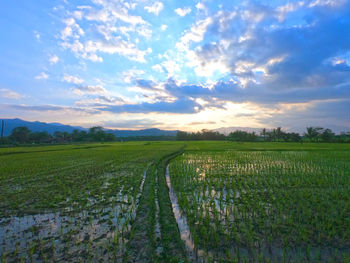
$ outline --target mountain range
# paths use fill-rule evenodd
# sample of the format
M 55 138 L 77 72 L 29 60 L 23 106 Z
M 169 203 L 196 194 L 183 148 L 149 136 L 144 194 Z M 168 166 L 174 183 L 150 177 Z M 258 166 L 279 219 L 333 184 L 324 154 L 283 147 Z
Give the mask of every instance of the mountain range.
M 16 118 L 17 119 L 0 119 L 0 120 L 4 120 L 4 136 L 10 135 L 13 129 L 20 126 L 26 126 L 33 132 L 47 131 L 49 134 L 53 135 L 55 131 L 66 132 L 72 133 L 76 129 L 82 131 L 88 131 L 88 129 L 83 127 L 66 125 L 58 123 L 48 123 L 36 121 L 32 122 Z M 118 137 L 131 137 L 154 136 L 176 136 L 178 130 L 163 130 L 155 128 L 149 128 L 151 129 L 133 130 L 125 130 L 109 129 L 105 129 L 105 131 L 113 134 Z M 211 131 L 216 131 L 222 134 L 228 135 L 231 132 L 238 130 L 250 132 L 254 132 L 259 134 L 262 129 L 261 128 L 241 127 L 224 127 L 215 129 Z M 1 122 L 0 124 L 0 130 L 1 128 Z
M 4 136 L 9 136 L 14 128 L 21 126 L 25 126 L 29 128 L 33 132 L 38 132 L 45 131 L 52 135 L 53 135 L 55 131 L 66 132 L 72 133 L 76 129 L 82 131 L 87 131 L 88 129 L 83 127 L 66 125 L 58 123 L 48 123 L 36 121 L 32 122 L 23 120 L 17 118 L 15 119 L 0 119 L 0 120 L 4 120 Z M 105 129 L 106 132 L 113 133 L 116 137 L 149 136 L 176 136 L 178 130 L 162 130 L 155 128 L 150 129 L 136 130 L 119 130 Z M 0 130 L 1 128 L 1 122 L 0 124 Z

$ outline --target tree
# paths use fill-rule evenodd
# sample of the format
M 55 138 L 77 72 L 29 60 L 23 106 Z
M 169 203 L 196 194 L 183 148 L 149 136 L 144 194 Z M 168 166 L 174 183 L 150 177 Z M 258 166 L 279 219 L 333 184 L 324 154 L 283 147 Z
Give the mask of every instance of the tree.
M 88 139 L 88 133 L 85 131 L 81 131 L 80 134 L 79 140 L 83 141 L 87 141 Z
M 323 141 L 326 142 L 331 142 L 333 139 L 335 135 L 332 131 L 333 130 L 331 130 L 327 128 L 327 129 L 324 130 L 320 136 Z
M 187 132 L 179 131 L 178 130 L 176 137 L 177 140 L 181 141 L 188 140 L 188 134 Z
M 29 140 L 30 131 L 27 127 L 23 126 L 19 127 L 17 127 L 12 130 L 11 137 L 14 141 L 21 143 L 25 143 L 30 141 Z
M 266 140 L 266 136 L 267 132 L 266 128 L 263 128 L 260 133 L 263 137 L 264 139 L 265 142 Z
M 237 130 L 237 131 L 232 132 L 228 135 L 228 139 L 232 141 L 255 141 L 257 137 L 255 133 L 256 132 L 249 133 L 249 132 Z
M 324 128 L 318 127 L 308 127 L 306 128 L 307 132 L 304 135 L 311 141 L 317 141 L 317 139 L 320 134 L 320 131 Z
M 276 141 L 277 136 L 276 135 L 276 129 L 273 129 L 272 131 L 272 135 L 273 141 Z
M 80 141 L 81 139 L 80 133 L 79 130 L 75 129 L 74 129 L 71 135 L 72 141 Z
M 55 131 L 54 134 L 54 139 L 56 143 L 60 143 L 64 142 L 64 135 L 63 133 L 59 131 Z
M 75 142 L 79 142 L 87 140 L 87 132 L 85 131 L 80 131 L 76 129 L 75 129 L 70 136 L 71 140 Z
M 275 133 L 275 137 L 277 140 L 278 141 L 283 138 L 284 133 L 281 128 L 282 127 L 276 127 L 278 128 L 274 129 Z
M 301 140 L 301 135 L 300 137 L 299 133 L 295 133 L 293 132 L 291 133 L 283 133 L 283 137 L 284 141 L 289 142 L 300 142 Z
M 111 142 L 109 141 L 115 141 L 116 140 L 116 136 L 112 133 L 106 133 L 105 136 L 105 141 Z
M 71 142 L 72 138 L 71 139 L 71 134 L 70 134 L 67 132 L 63 132 L 63 138 L 64 142 Z
M 196 132 L 189 133 L 182 131 L 178 131 L 176 136 L 176 140 L 225 140 L 226 138 L 227 137 L 223 134 L 221 134 L 218 132 L 211 131 L 209 130 L 204 129 L 200 132 Z
M 42 132 L 38 132 L 30 133 L 29 138 L 29 139 L 31 142 L 40 143 L 46 143 L 50 142 L 52 138 L 50 134 L 48 132 L 44 131 Z
M 105 139 L 105 132 L 104 132 L 102 127 L 100 126 L 94 126 L 89 129 L 89 137 L 90 137 L 92 141 L 104 141 Z

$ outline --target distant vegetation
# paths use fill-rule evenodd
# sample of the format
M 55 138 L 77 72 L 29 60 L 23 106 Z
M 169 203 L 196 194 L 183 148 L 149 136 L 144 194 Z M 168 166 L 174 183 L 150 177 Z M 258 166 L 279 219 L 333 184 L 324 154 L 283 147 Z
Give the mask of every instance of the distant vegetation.
M 13 129 L 11 135 L 7 137 L 2 138 L 2 144 L 11 144 L 15 143 L 24 144 L 32 143 L 34 144 L 57 143 L 84 142 L 101 142 L 105 141 L 107 142 L 111 141 L 115 141 L 116 137 L 114 134 L 105 132 L 102 127 L 98 127 L 98 126 L 90 128 L 88 132 L 84 131 L 75 130 L 71 133 L 57 131 L 52 135 L 45 131 L 39 132 L 31 132 L 27 127 L 23 126 L 21 127 L 17 127 Z
M 52 135 L 46 131 L 36 132 L 32 132 L 27 126 L 21 126 L 13 129 L 11 134 L 7 137 L 3 136 L 0 140 L 0 144 L 54 144 L 78 142 L 101 142 L 124 141 L 174 141 L 172 140 L 185 141 L 212 140 L 224 140 L 240 142 L 325 142 L 350 143 L 350 132 L 338 134 L 335 134 L 331 129 L 318 127 L 307 127 L 305 133 L 301 135 L 292 131 L 291 133 L 283 131 L 281 127 L 270 130 L 263 128 L 260 133 L 237 130 L 227 135 L 222 134 L 216 131 L 212 131 L 204 129 L 199 132 L 190 132 L 178 131 L 176 136 L 138 136 L 118 137 L 108 131 L 106 132 L 102 127 L 98 126 L 93 127 L 86 131 L 75 129 L 72 133 L 57 131 Z
M 341 143 L 350 142 L 350 132 L 342 133 L 337 135 L 331 130 L 327 128 L 315 127 L 307 127 L 306 132 L 302 135 L 292 132 L 290 133 L 283 131 L 281 127 L 277 127 L 277 128 L 270 130 L 263 128 L 260 133 L 242 131 L 238 130 L 233 132 L 226 136 L 217 132 L 212 131 L 208 130 L 203 130 L 200 132 L 193 132 L 191 133 L 180 131 L 177 134 L 177 140 L 183 141 L 198 140 L 225 140 L 241 142 L 257 142 L 261 141 L 272 142 L 336 142 Z

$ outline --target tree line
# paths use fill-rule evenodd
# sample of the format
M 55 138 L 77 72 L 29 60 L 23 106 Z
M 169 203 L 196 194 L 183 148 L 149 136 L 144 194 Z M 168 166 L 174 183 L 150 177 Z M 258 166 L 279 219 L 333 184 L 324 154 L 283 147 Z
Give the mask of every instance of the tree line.
M 200 140 L 225 140 L 243 142 L 257 142 L 261 141 L 272 142 L 337 142 L 339 143 L 350 142 L 350 132 L 338 134 L 335 134 L 331 129 L 318 127 L 307 127 L 305 132 L 301 135 L 299 133 L 283 131 L 281 127 L 278 127 L 271 130 L 264 128 L 258 133 L 256 132 L 250 132 L 238 130 L 234 131 L 227 135 L 227 136 L 218 132 L 203 129 L 201 132 L 187 132 L 179 131 L 177 134 L 176 139 L 181 141 Z
M 38 132 L 34 132 L 30 131 L 28 127 L 22 126 L 13 129 L 10 135 L 1 139 L 3 144 L 12 144 L 16 143 L 23 144 L 34 144 L 57 143 L 84 142 L 101 142 L 105 141 L 107 142 L 116 140 L 116 136 L 114 134 L 105 132 L 102 127 L 98 126 L 93 127 L 86 131 L 74 129 L 72 133 L 67 132 L 63 132 L 57 131 L 52 135 L 45 131 Z
M 225 135 L 218 132 L 205 129 L 199 132 L 190 132 L 178 131 L 176 137 L 170 136 L 139 136 L 133 137 L 117 138 L 113 133 L 105 132 L 102 127 L 98 126 L 93 127 L 86 131 L 76 129 L 71 133 L 57 131 L 52 135 L 45 131 L 39 132 L 32 132 L 26 126 L 13 128 L 11 135 L 6 137 L 2 137 L 0 143 L 5 144 L 37 144 L 60 143 L 83 142 L 105 142 L 118 141 L 161 140 L 177 140 L 181 141 L 202 140 L 225 140 L 241 142 L 257 142 L 261 141 L 272 142 L 336 142 L 341 143 L 350 142 L 350 132 L 338 134 L 335 134 L 331 129 L 318 127 L 307 127 L 305 132 L 301 135 L 299 133 L 283 131 L 281 127 L 270 130 L 263 128 L 259 133 L 255 132 L 250 132 L 238 130 Z

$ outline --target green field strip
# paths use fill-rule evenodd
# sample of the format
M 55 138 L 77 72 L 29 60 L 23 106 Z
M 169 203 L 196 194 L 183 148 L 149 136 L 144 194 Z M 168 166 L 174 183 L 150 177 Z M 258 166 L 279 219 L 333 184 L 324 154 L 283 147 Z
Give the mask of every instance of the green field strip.
M 172 210 L 172 206 L 171 202 L 169 198 L 169 190 L 166 181 L 165 175 L 166 167 L 170 160 L 181 154 L 182 154 L 183 150 L 181 150 L 176 153 L 165 158 L 159 163 L 157 177 L 158 175 L 158 200 L 160 209 L 159 214 L 159 218 L 161 230 L 161 239 L 163 247 L 163 251 L 162 255 L 163 259 L 163 262 L 188 262 L 187 258 L 186 253 L 185 245 L 181 239 L 180 234 L 175 217 Z

